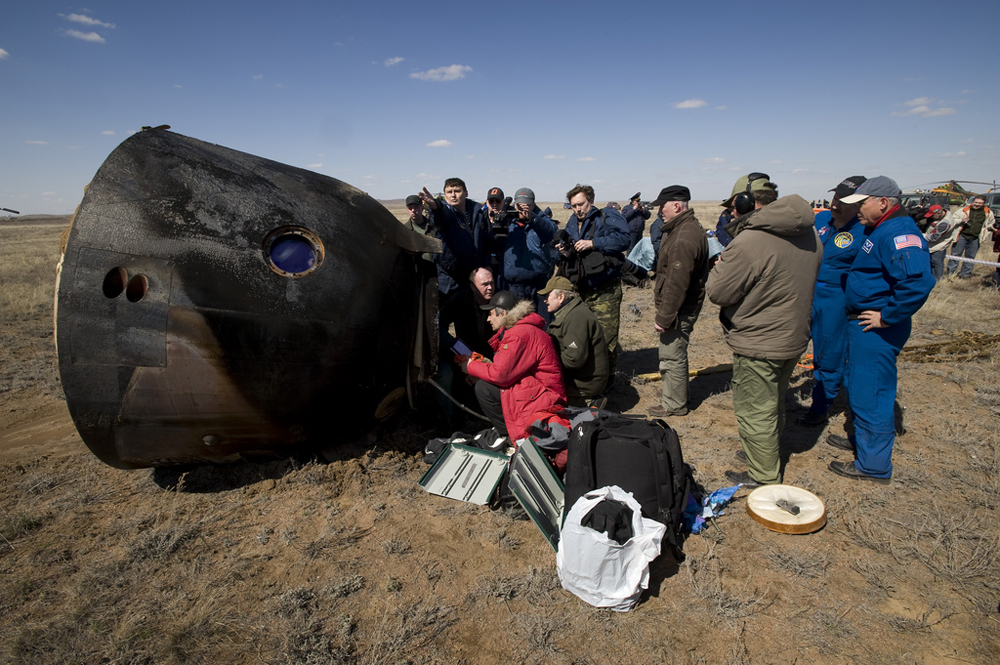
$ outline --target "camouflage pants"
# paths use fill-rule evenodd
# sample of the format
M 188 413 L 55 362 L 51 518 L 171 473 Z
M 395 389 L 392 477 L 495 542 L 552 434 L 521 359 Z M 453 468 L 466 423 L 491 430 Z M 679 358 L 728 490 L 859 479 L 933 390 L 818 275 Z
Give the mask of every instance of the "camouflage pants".
M 605 282 L 592 290 L 581 290 L 580 297 L 588 306 L 602 326 L 609 353 L 609 389 L 613 382 L 615 374 L 619 349 L 618 338 L 620 319 L 620 310 L 622 299 L 622 292 L 621 281 L 618 277 Z

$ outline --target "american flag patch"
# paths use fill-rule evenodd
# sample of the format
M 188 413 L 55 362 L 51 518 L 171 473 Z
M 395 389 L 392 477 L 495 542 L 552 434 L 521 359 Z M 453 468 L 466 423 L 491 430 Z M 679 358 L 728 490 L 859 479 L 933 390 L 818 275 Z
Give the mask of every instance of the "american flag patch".
M 921 241 L 920 236 L 910 234 L 905 235 L 895 236 L 894 241 L 895 249 L 898 250 L 909 247 L 921 247 Z

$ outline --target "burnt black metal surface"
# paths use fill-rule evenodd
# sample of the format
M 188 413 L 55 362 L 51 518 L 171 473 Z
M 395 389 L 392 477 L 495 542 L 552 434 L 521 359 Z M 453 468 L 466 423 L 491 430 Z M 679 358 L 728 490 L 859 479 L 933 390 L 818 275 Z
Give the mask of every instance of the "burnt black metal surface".
M 437 241 L 411 232 L 376 201 L 354 187 L 324 176 L 159 129 L 132 135 L 113 152 L 97 172 L 74 219 L 63 257 L 57 289 L 56 335 L 60 371 L 69 409 L 83 440 L 98 457 L 114 467 L 130 468 L 202 461 L 226 461 L 247 453 L 286 453 L 299 446 L 328 446 L 370 424 L 379 401 L 422 370 L 413 363 L 433 363 L 432 324 L 436 291 L 420 264 L 419 253 L 441 251 Z M 295 273 L 282 272 L 269 257 L 271 243 L 283 234 L 305 237 L 318 251 L 315 267 Z

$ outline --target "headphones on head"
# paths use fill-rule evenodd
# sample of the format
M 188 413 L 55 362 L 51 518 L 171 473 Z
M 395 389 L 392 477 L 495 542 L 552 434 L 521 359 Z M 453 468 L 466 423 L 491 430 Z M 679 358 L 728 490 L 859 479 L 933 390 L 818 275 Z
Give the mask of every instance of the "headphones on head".
M 737 215 L 744 215 L 754 210 L 755 206 L 754 198 L 751 192 L 751 185 L 754 181 L 762 179 L 766 181 L 770 180 L 769 175 L 763 173 L 755 172 L 747 176 L 748 181 L 745 191 L 739 193 L 734 197 L 733 202 L 734 208 Z

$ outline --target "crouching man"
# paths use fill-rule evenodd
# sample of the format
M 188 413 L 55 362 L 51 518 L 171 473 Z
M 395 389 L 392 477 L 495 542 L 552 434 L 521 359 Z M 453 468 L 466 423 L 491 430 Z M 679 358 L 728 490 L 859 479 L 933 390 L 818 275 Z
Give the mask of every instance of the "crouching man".
M 601 396 L 606 387 L 610 373 L 608 350 L 601 324 L 575 291 L 571 282 L 566 277 L 556 276 L 548 280 L 544 288 L 537 293 L 544 297 L 548 311 L 553 317 L 548 329 L 563 369 L 563 374 L 569 405 L 578 407 L 595 406 L 602 409 L 606 404 L 606 398 Z
M 483 412 L 500 434 L 512 441 L 527 437 L 527 429 L 537 412 L 559 408 L 566 405 L 566 393 L 563 383 L 558 357 L 550 337 L 544 330 L 544 320 L 535 312 L 533 302 L 516 300 L 510 291 L 499 291 L 483 309 L 489 311 L 488 321 L 496 334 L 489 340 L 494 352 L 493 361 L 469 358 L 463 369 L 471 376 L 479 380 L 475 386 L 475 393 Z M 494 448 L 500 449 L 507 443 L 501 439 Z

